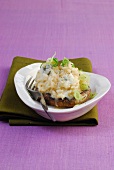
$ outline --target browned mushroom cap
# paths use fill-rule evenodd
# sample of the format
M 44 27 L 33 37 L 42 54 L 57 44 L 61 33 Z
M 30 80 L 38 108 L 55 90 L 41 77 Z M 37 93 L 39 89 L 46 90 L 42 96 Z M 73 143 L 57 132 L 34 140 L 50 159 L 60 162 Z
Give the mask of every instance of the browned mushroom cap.
M 71 108 L 77 104 L 81 104 L 85 102 L 90 99 L 90 97 L 91 89 L 89 89 L 84 91 L 80 94 L 83 96 L 83 99 L 79 101 L 77 101 L 74 97 L 71 99 L 65 98 L 63 99 L 59 98 L 61 99 L 56 99 L 51 97 L 51 94 L 47 93 L 43 94 L 46 102 L 47 104 L 53 106 L 61 108 Z

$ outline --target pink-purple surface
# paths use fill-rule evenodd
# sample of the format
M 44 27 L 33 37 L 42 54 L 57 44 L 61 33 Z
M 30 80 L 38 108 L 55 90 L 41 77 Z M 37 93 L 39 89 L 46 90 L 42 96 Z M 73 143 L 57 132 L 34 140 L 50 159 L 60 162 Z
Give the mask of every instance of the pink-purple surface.
M 0 122 L 0 169 L 3 170 L 110 170 L 114 170 L 114 96 L 114 46 L 114 0 L 32 0 L 0 0 L 0 95 L 1 97 L 6 82 L 12 61 L 16 55 L 38 59 L 45 59 L 53 55 L 56 50 L 58 59 L 61 59 L 65 56 L 70 58 L 83 57 L 87 57 L 92 61 L 93 67 L 93 72 L 106 76 L 110 81 L 112 85 L 111 89 L 98 105 L 99 117 L 99 125 L 94 127 L 21 127 L 12 127 L 3 122 Z

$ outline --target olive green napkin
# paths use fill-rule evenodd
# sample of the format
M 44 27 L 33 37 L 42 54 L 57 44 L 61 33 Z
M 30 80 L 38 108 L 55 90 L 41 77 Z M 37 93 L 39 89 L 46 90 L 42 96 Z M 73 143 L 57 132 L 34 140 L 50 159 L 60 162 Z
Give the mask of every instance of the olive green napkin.
M 64 122 L 53 122 L 50 120 L 48 120 L 40 116 L 34 111 L 30 108 L 24 104 L 18 96 L 15 89 L 14 82 L 14 77 L 16 72 L 21 68 L 25 66 L 33 63 L 42 62 L 41 60 L 37 60 L 23 57 L 20 57 L 18 56 L 13 59 L 12 66 L 11 66 L 9 74 L 5 88 L 1 97 L 0 106 L 0 120 L 4 121 L 9 122 L 10 125 L 37 125 L 52 126 L 50 125 L 57 126 L 67 126 L 86 125 L 97 125 L 98 123 L 98 115 L 97 106 L 96 106 L 90 111 L 84 115 L 76 119 L 70 121 Z M 71 59 L 71 60 L 78 68 L 83 70 L 84 71 L 92 72 L 92 65 L 89 59 L 85 58 L 78 58 L 74 59 Z

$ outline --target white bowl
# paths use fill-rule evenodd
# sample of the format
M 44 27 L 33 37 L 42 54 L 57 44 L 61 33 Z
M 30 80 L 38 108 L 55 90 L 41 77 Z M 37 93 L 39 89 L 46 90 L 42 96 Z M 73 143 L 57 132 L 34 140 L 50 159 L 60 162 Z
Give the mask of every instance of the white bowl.
M 90 77 L 90 87 L 92 90 L 92 92 L 96 92 L 97 94 L 94 98 L 84 103 L 73 107 L 74 108 L 70 108 L 60 109 L 55 107 L 49 106 L 48 107 L 48 111 L 55 120 L 56 121 L 66 121 L 74 119 L 79 117 L 85 114 L 93 108 L 103 97 L 109 90 L 111 86 L 111 85 L 108 79 L 105 77 L 97 74 L 86 72 Z M 41 63 L 35 63 L 24 67 L 17 71 L 14 78 L 14 82 L 16 89 L 18 95 L 23 102 L 28 106 L 34 110 L 40 115 L 48 119 L 50 119 L 44 111 L 40 103 L 36 101 L 33 100 L 28 93 L 25 87 L 25 84 L 27 80 L 30 76 L 34 76 L 35 77 L 37 72 L 40 68 Z

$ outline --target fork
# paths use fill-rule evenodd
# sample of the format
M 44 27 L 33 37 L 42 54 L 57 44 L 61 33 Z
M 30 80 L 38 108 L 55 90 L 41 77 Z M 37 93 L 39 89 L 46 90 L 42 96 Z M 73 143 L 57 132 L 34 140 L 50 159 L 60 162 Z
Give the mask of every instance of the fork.
M 51 114 L 47 111 L 48 109 L 48 108 L 46 104 L 46 102 L 42 93 L 38 91 L 38 90 L 35 86 L 35 79 L 34 81 L 33 77 L 30 77 L 27 81 L 25 85 L 26 89 L 29 93 L 30 95 L 33 100 L 38 101 L 38 98 L 42 106 L 42 108 L 43 108 L 45 112 L 52 121 L 57 121 L 51 116 L 53 115 L 49 115 Z

